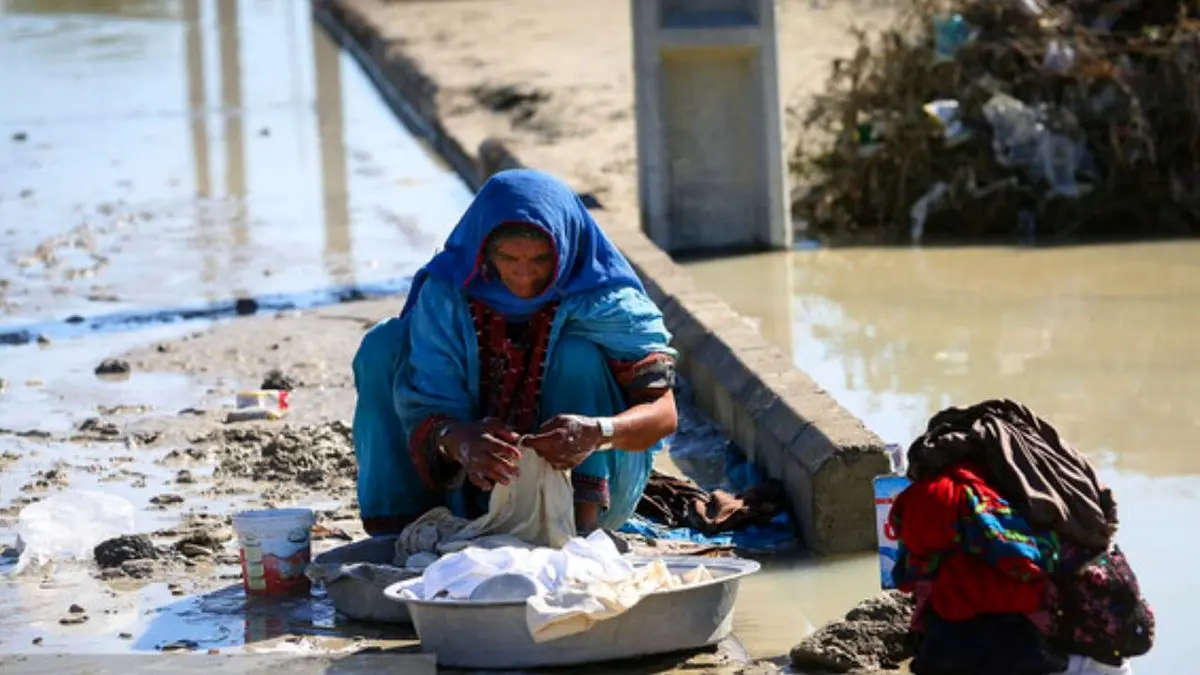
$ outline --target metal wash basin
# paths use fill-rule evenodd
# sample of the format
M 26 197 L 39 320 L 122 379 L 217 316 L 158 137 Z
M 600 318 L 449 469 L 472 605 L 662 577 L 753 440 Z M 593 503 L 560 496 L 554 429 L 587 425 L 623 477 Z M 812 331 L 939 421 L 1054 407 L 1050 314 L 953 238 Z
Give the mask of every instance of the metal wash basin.
M 650 594 L 625 613 L 600 622 L 585 632 L 542 643 L 534 642 L 526 627 L 525 602 L 496 602 L 456 600 L 412 600 L 401 597 L 400 592 L 418 579 L 403 580 L 385 589 L 383 594 L 398 605 L 407 607 L 425 653 L 435 653 L 440 666 L 462 668 L 514 669 L 572 665 L 680 651 L 716 644 L 731 634 L 734 608 L 740 579 L 761 569 L 757 561 L 734 558 L 662 557 L 630 557 L 636 566 L 661 558 L 673 574 L 681 574 L 703 564 L 715 579 L 706 582 Z
M 411 625 L 408 608 L 385 597 L 383 590 L 396 582 L 419 576 L 393 566 L 396 536 L 383 536 L 366 539 L 335 548 L 316 556 L 306 572 L 311 580 L 324 586 L 327 594 L 335 609 L 352 620 Z

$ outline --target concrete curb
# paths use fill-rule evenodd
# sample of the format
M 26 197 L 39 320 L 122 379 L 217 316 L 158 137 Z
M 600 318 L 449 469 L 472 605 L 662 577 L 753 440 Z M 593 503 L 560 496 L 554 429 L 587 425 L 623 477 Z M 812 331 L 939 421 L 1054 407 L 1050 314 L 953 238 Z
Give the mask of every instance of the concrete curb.
M 609 235 L 634 266 L 654 300 L 661 306 L 681 355 L 680 370 L 694 385 L 700 408 L 719 422 L 728 435 L 766 472 L 786 485 L 806 544 L 819 555 L 873 550 L 877 547 L 872 478 L 891 470 L 884 443 L 765 339 L 719 297 L 697 288 L 690 274 L 654 245 L 636 226 L 605 222 L 602 214 L 597 214 Z M 314 14 L 322 25 L 359 61 L 410 131 L 427 141 L 474 190 L 493 172 L 523 164 L 500 140 L 483 141 L 476 157 L 471 155 L 442 124 L 436 105 L 437 85 L 413 60 L 403 55 L 350 0 L 313 0 Z

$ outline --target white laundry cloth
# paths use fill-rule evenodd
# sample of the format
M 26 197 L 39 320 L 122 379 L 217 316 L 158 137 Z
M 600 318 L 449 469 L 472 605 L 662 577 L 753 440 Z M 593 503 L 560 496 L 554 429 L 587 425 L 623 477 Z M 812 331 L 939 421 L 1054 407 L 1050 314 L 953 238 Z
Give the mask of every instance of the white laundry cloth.
M 1133 671 L 1130 659 L 1125 659 L 1121 666 L 1111 666 L 1080 655 L 1071 655 L 1069 659 L 1068 668 L 1057 675 L 1132 675 Z
M 533 450 L 525 450 L 518 464 L 520 472 L 518 479 L 509 485 L 496 485 L 490 495 L 488 513 L 472 521 L 454 516 L 447 507 L 434 507 L 404 528 L 397 539 L 393 565 L 419 570 L 430 564 L 436 555 L 461 550 L 469 546 L 490 548 L 528 545 L 560 548 L 575 535 L 574 498 L 569 471 L 556 471 Z
M 517 480 L 507 485 L 497 484 L 491 491 L 488 513 L 468 524 L 454 539 L 460 540 L 470 539 L 489 534 L 508 534 L 537 546 L 561 547 L 576 534 L 574 515 L 574 495 L 569 471 L 556 470 L 532 449 L 523 448 L 518 464 L 519 474 Z
M 393 564 L 400 567 L 409 566 L 412 556 L 433 554 L 436 559 L 439 544 L 449 541 L 465 527 L 468 520 L 454 516 L 447 507 L 435 507 L 422 515 L 404 528 L 396 540 Z
M 434 562 L 443 554 L 461 550 L 469 546 L 486 549 L 503 547 L 532 548 L 530 544 L 517 537 L 507 534 L 498 534 L 474 536 L 474 532 L 465 530 L 471 521 L 454 516 L 447 507 L 434 507 L 407 526 L 396 539 L 393 565 L 419 572 Z
M 499 575 L 520 575 L 532 581 L 535 593 L 526 599 L 527 626 L 534 641 L 543 642 L 585 631 L 598 622 L 619 615 L 637 604 L 643 597 L 655 591 L 712 579 L 706 568 L 699 566 L 681 577 L 672 574 L 660 559 L 638 569 L 620 555 L 611 539 L 604 532 L 595 532 L 587 538 L 572 537 L 562 549 L 504 547 L 492 549 L 470 548 L 444 556 L 426 569 L 421 579 L 406 588 L 402 595 L 422 599 L 467 599 L 482 582 Z

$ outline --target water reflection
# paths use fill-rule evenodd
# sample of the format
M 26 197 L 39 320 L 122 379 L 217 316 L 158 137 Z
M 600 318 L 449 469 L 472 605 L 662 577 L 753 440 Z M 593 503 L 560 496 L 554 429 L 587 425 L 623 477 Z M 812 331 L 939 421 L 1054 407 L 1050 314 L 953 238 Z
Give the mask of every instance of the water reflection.
M 203 199 L 211 197 L 209 147 L 208 138 L 207 117 L 202 112 L 207 106 L 204 83 L 205 79 L 202 38 L 200 20 L 200 4 L 196 2 L 184 2 L 186 71 L 187 75 L 187 108 L 192 111 L 189 115 L 193 158 L 195 163 L 194 176 L 196 196 Z
M 757 257 L 692 266 L 701 280 L 745 313 L 763 312 L 763 304 L 750 293 L 733 292 L 748 278 L 779 276 L 778 268 L 794 267 L 794 336 L 788 346 L 799 364 L 850 409 L 868 418 L 876 431 L 890 439 L 906 441 L 921 430 L 928 417 L 946 405 L 1003 395 L 1023 400 L 1065 432 L 1080 449 L 1102 459 L 1111 458 L 1119 469 L 1154 475 L 1200 474 L 1200 457 L 1190 449 L 1200 427 L 1200 355 L 1195 348 L 1195 329 L 1200 322 L 1200 244 L 1173 243 L 1050 250 L 957 249 L 953 250 L 837 251 Z
M 220 95 L 226 157 L 225 168 L 225 197 L 232 201 L 231 227 L 233 247 L 240 248 L 248 244 L 246 205 L 244 201 L 247 191 L 245 169 L 245 131 L 243 121 L 242 78 L 240 24 L 237 0 L 217 0 L 217 19 L 219 34 L 220 74 Z
M 0 324 L 218 301 L 236 296 L 299 291 L 336 284 L 373 283 L 407 278 L 436 247 L 470 198 L 468 189 L 403 130 L 352 58 L 339 52 L 322 30 L 314 29 L 307 6 L 281 0 L 247 3 L 228 0 L 141 3 L 0 1 L 0 63 L 0 89 L 25 93 L 5 103 L 0 119 L 0 222 L 8 224 L 0 258 L 0 277 L 10 283 L 0 299 Z M 68 254 L 90 264 L 86 269 L 67 260 Z
M 315 69 L 317 118 L 321 141 L 319 150 L 323 168 L 322 197 L 324 209 L 326 265 L 328 274 L 336 274 L 338 260 L 351 254 L 351 244 L 348 236 L 349 210 L 343 112 L 341 93 L 341 62 L 338 47 L 324 31 L 317 31 L 312 40 Z
M 195 4 L 192 0 L 167 1 L 157 0 L 0 0 L 0 10 L 7 13 L 52 14 L 88 14 L 115 17 L 138 18 L 177 18 L 182 5 Z

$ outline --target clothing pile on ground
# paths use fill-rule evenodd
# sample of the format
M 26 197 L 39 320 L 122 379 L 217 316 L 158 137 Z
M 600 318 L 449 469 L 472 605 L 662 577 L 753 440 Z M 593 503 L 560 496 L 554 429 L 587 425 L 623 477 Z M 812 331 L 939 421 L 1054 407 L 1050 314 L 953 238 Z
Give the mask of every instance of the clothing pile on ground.
M 688 527 L 706 535 L 742 530 L 750 526 L 765 526 L 777 515 L 787 509 L 786 496 L 778 483 L 771 481 L 751 487 L 737 495 L 722 490 L 706 491 L 688 480 L 653 470 L 635 513 L 672 527 Z
M 1061 438 L 1054 428 L 1020 403 L 1001 398 L 965 408 L 949 408 L 935 415 L 908 450 L 908 477 L 914 481 L 895 501 L 888 520 L 900 543 L 893 574 L 900 589 L 913 594 L 917 603 L 910 628 L 917 637 L 917 651 L 909 669 L 917 675 L 1044 675 L 1062 673 L 1131 673 L 1128 659 L 1148 652 L 1154 641 L 1155 616 L 1139 590 L 1137 579 L 1114 538 L 1118 523 L 1116 502 L 1086 459 Z

